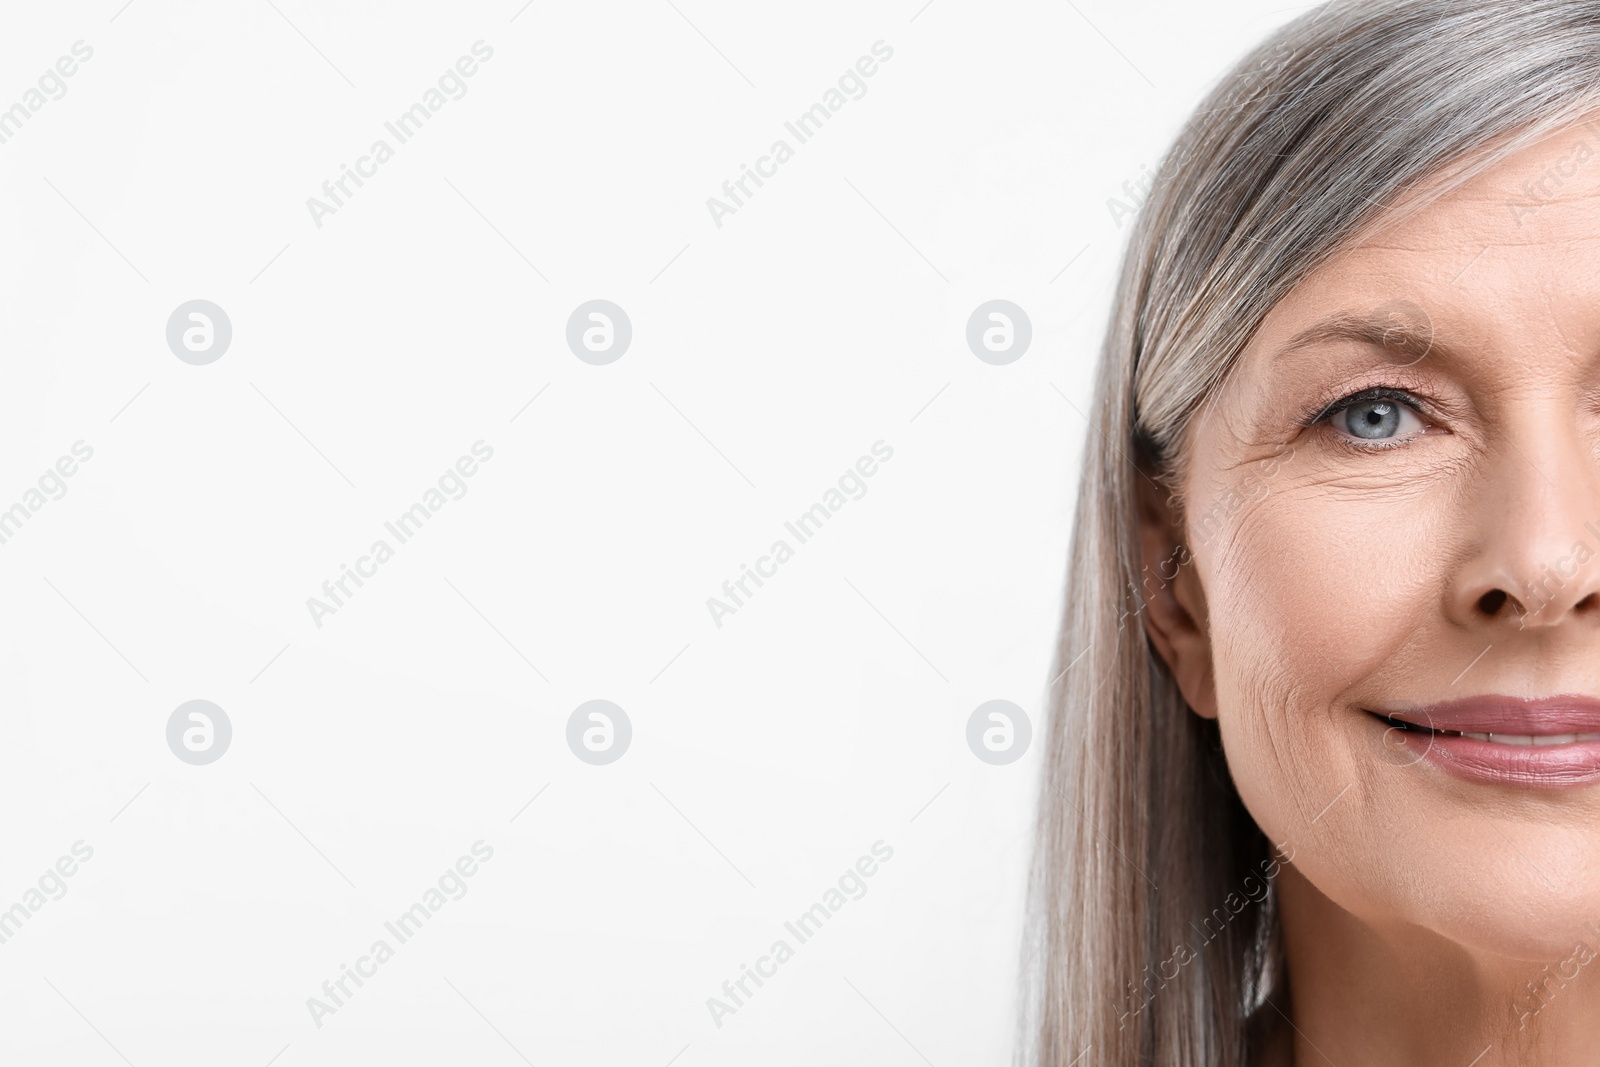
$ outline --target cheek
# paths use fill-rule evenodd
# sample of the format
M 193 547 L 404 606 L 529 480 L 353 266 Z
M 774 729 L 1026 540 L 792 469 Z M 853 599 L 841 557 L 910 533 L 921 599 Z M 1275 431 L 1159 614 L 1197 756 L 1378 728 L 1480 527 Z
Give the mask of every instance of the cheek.
M 1219 676 L 1232 664 L 1271 666 L 1300 680 L 1301 687 L 1327 700 L 1370 674 L 1411 643 L 1421 639 L 1440 617 L 1448 552 L 1444 536 L 1450 529 L 1445 502 L 1399 493 L 1356 495 L 1325 485 L 1282 485 L 1241 509 L 1233 525 L 1198 558 L 1207 599 Z
M 1479 797 L 1461 797 L 1417 764 L 1415 750 L 1392 746 L 1398 736 L 1360 710 L 1387 699 L 1431 698 L 1450 688 L 1455 671 L 1470 658 L 1444 607 L 1472 528 L 1473 505 L 1447 485 L 1409 478 L 1381 488 L 1290 471 L 1195 546 L 1195 567 L 1204 592 L 1221 738 L 1230 774 L 1246 808 L 1270 841 L 1292 849 L 1295 869 L 1319 894 L 1370 924 L 1399 923 L 1423 926 L 1455 941 L 1523 959 L 1554 959 L 1565 951 L 1562 938 L 1600 912 L 1600 851 L 1594 844 L 1591 818 L 1533 833 L 1525 822 L 1499 833 L 1523 835 L 1517 846 L 1498 850 Z
M 1384 680 L 1421 647 L 1439 614 L 1444 557 L 1428 545 L 1440 545 L 1446 510 L 1402 493 L 1358 494 L 1325 481 L 1293 482 L 1283 473 L 1196 555 L 1206 599 L 1220 724 L 1231 771 L 1247 805 L 1268 834 L 1298 835 L 1342 789 L 1372 773 L 1374 725 L 1360 710 L 1362 695 L 1394 691 Z

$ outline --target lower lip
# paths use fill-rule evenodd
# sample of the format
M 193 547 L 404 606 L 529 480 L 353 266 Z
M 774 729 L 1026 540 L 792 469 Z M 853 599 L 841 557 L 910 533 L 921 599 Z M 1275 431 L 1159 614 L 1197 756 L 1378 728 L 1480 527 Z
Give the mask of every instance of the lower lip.
M 1494 743 L 1450 733 L 1423 733 L 1419 732 L 1405 734 L 1407 747 L 1420 746 L 1420 758 L 1457 777 L 1485 783 L 1534 787 L 1577 787 L 1600 782 L 1600 740 L 1582 740 L 1543 746 L 1522 746 Z

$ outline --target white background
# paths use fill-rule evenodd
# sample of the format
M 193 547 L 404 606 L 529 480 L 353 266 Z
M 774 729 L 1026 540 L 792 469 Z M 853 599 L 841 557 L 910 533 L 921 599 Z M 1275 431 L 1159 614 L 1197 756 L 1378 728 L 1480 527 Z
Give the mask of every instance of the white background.
M 100 1065 L 424 1063 L 641 1065 L 1002 1063 L 1013 1046 L 1014 984 L 1038 752 L 992 767 L 967 749 L 966 719 L 983 700 L 1015 700 L 1041 729 L 1091 375 L 1123 239 L 1106 202 L 1153 167 L 1185 114 L 1242 51 L 1296 11 L 1274 3 L 733 3 L 722 0 L 418 4 L 110 1 L 14 7 L 0 36 L 0 109 L 14 104 L 79 39 L 94 55 L 1 149 L 0 510 L 81 439 L 95 454 L 1 549 L 0 910 L 14 904 L 79 839 L 95 854 L 0 950 L 0 1062 Z M 895 851 L 853 900 L 719 1028 L 706 1005 L 879 839 Z M 319 228 L 305 206 L 480 39 L 494 50 L 466 87 Z M 494 859 L 319 1028 L 306 1005 L 481 838 Z M 720 228 L 705 205 L 881 39 L 894 58 Z M 495 457 L 320 628 L 306 605 L 480 439 Z M 705 606 L 880 439 L 894 457 L 721 628 Z M 596 697 L 617 702 L 633 722 L 632 747 L 608 767 L 581 763 L 564 740 L 572 709 Z M 594 297 L 616 301 L 632 319 L 632 346 L 610 366 L 582 363 L 565 345 L 567 316 Z M 1008 367 L 979 361 L 963 337 L 974 307 L 999 297 L 1031 316 L 1032 347 Z M 225 708 L 235 735 L 221 760 L 191 767 L 166 746 L 167 717 L 197 697 Z M 232 346 L 208 367 L 179 362 L 164 339 L 169 314 L 198 297 L 227 311 Z

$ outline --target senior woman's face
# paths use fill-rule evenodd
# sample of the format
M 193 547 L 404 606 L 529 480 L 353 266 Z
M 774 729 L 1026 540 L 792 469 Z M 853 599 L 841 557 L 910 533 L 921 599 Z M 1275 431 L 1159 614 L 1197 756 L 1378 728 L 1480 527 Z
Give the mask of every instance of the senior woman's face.
M 1191 429 L 1183 538 L 1194 558 L 1169 591 L 1178 608 L 1150 612 L 1152 634 L 1198 713 L 1218 716 L 1228 763 L 1245 804 L 1272 841 L 1290 843 L 1297 871 L 1334 902 L 1376 927 L 1421 926 L 1469 946 L 1529 959 L 1568 950 L 1585 923 L 1600 919 L 1600 133 L 1583 126 L 1524 151 L 1445 199 L 1337 257 L 1275 308 Z

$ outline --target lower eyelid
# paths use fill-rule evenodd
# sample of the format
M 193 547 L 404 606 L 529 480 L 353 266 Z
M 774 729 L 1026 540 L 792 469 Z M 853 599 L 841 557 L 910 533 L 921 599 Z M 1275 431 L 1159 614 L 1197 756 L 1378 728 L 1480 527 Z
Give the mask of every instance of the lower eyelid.
M 1402 447 L 1411 442 L 1415 437 L 1422 436 L 1425 431 L 1420 431 L 1385 439 L 1363 439 L 1335 430 L 1335 437 L 1337 444 L 1357 451 L 1366 453 Z

